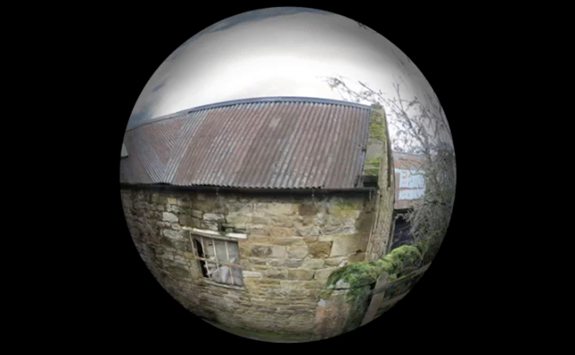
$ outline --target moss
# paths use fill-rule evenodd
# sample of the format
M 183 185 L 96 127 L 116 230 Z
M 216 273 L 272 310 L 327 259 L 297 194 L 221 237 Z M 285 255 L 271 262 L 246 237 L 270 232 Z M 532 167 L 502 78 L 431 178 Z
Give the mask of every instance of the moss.
M 377 176 L 379 173 L 379 168 L 371 167 L 368 167 L 364 168 L 364 175 L 366 175 Z
M 365 164 L 367 165 L 371 165 L 375 167 L 380 167 L 381 156 L 375 156 L 375 157 L 367 158 L 365 160 Z
M 359 262 L 348 265 L 338 269 L 331 273 L 327 280 L 326 284 L 320 293 L 320 297 L 324 299 L 329 298 L 333 290 L 337 288 L 348 288 L 352 290 L 370 285 L 376 282 L 379 277 L 385 273 L 389 274 L 390 280 L 396 279 L 404 269 L 409 268 L 418 267 L 421 263 L 423 255 L 418 246 L 406 244 L 394 249 L 386 255 L 378 259 L 367 262 Z M 351 298 L 355 297 L 354 293 L 350 291 Z
M 369 137 L 384 142 L 386 137 L 385 132 L 385 126 L 384 121 L 382 117 L 373 117 L 370 121 L 369 128 Z
M 371 295 L 371 289 L 368 285 L 363 287 L 360 287 L 350 290 L 346 296 L 346 302 L 348 302 L 350 306 L 349 316 L 346 321 L 344 328 L 344 332 L 348 332 L 357 328 L 361 325 L 369 304 L 369 300 Z
M 402 245 L 381 258 L 366 262 L 359 262 L 348 265 L 338 269 L 330 274 L 325 285 L 319 295 L 320 299 L 329 299 L 334 289 L 347 289 L 345 296 L 345 301 L 350 307 L 344 330 L 349 331 L 355 329 L 360 326 L 362 322 L 370 302 L 371 291 L 371 287 L 381 275 L 389 274 L 388 282 L 403 278 L 402 273 L 420 267 L 423 258 L 422 247 L 418 245 Z
M 367 158 L 365 159 L 364 168 L 364 174 L 367 175 L 378 175 L 379 173 L 381 161 L 381 157 L 379 156 L 374 156 L 376 157 Z
M 339 217 L 352 217 L 356 216 L 357 211 L 362 207 L 356 204 L 346 201 L 337 201 L 339 202 L 334 202 L 332 206 L 330 206 L 329 210 L 329 214 Z

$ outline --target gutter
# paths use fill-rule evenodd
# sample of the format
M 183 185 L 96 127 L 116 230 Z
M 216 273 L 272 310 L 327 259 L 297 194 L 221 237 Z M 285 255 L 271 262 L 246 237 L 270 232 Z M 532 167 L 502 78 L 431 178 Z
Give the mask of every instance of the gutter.
M 222 192 L 259 194 L 290 195 L 296 194 L 301 195 L 347 194 L 360 193 L 358 194 L 373 193 L 377 193 L 378 188 L 372 187 L 340 188 L 332 188 L 328 189 L 322 188 L 288 188 L 284 189 L 264 188 L 223 187 L 217 186 L 202 186 L 198 185 L 184 186 L 165 184 L 135 184 L 120 182 L 120 189 L 136 190 L 141 189 L 157 191 L 199 192 Z

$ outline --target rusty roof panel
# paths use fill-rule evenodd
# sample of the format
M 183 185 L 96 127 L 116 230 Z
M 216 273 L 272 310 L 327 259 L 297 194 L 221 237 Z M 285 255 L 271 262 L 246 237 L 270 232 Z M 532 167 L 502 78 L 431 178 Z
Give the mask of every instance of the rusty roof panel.
M 182 124 L 184 120 L 184 116 L 178 116 L 168 120 L 160 121 L 155 124 L 142 126 L 136 130 L 127 131 L 125 135 L 125 143 L 127 148 L 130 153 L 129 156 L 121 160 L 121 168 L 124 178 L 128 181 L 136 181 L 139 183 L 160 183 L 165 181 L 164 176 L 171 153 L 181 129 Z
M 182 186 L 192 185 L 253 188 L 353 188 L 362 169 L 364 154 L 362 149 L 367 142 L 370 112 L 370 107 L 350 103 L 301 98 L 291 101 L 285 98 L 275 100 L 267 98 L 263 100 L 243 100 L 234 104 L 212 105 L 182 113 L 128 129 L 124 140 L 130 156 L 121 159 L 121 180 L 128 183 L 164 183 Z

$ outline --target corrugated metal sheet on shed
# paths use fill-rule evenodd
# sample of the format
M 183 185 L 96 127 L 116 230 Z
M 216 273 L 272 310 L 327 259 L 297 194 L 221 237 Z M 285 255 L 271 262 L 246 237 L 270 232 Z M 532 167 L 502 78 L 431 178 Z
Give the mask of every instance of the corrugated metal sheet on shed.
M 342 189 L 355 187 L 363 166 L 364 150 L 369 135 L 370 107 L 347 102 L 309 98 L 262 98 L 229 102 L 201 107 L 152 120 L 126 129 L 124 141 L 129 155 L 121 160 L 120 173 L 122 182 L 136 184 L 162 183 L 180 186 L 208 186 L 286 189 L 317 188 Z

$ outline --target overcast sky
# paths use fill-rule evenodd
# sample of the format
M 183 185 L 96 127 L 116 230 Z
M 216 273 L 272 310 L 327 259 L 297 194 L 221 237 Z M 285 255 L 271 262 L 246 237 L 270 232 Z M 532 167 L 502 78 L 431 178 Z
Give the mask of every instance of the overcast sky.
M 202 31 L 177 48 L 156 71 L 144 88 L 134 107 L 129 124 L 139 122 L 183 110 L 207 104 L 246 98 L 274 96 L 305 96 L 342 100 L 340 94 L 329 87 L 325 81 L 325 77 L 343 76 L 350 85 L 360 80 L 385 93 L 393 94 L 392 83 L 400 81 L 403 97 L 408 98 L 415 96 L 422 98 L 433 92 L 428 82 L 414 64 L 397 47 L 373 30 L 360 26 L 356 21 L 333 13 L 303 8 L 271 8 L 244 13 L 223 20 Z

